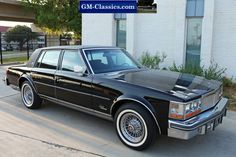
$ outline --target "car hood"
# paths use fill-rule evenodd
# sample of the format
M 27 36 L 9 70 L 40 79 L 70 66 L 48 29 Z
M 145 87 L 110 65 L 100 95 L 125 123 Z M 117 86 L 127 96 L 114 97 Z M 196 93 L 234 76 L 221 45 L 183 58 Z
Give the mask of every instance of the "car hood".
M 205 79 L 205 78 L 183 73 L 174 72 L 162 70 L 149 70 L 146 69 L 144 70 L 128 72 L 125 72 L 116 77 L 117 80 L 135 85 L 140 86 L 142 86 L 146 88 L 150 88 L 156 90 L 168 93 L 182 99 L 187 100 L 195 98 L 214 90 L 218 89 L 219 88 L 221 84 L 219 81 L 209 80 Z

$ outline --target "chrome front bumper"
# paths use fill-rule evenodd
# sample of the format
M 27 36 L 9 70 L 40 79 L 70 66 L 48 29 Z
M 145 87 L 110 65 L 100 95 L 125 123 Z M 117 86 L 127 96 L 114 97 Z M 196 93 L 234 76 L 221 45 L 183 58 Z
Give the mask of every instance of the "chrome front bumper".
M 228 103 L 228 99 L 224 98 L 222 98 L 213 109 L 211 109 L 192 118 L 188 120 L 184 121 L 174 120 L 170 120 L 168 121 L 169 125 L 168 130 L 168 136 L 170 137 L 182 139 L 187 140 L 194 137 L 195 136 L 200 134 L 201 135 L 205 134 L 210 131 L 214 130 L 216 126 L 221 123 L 224 116 L 226 116 L 226 112 L 227 110 L 226 108 Z

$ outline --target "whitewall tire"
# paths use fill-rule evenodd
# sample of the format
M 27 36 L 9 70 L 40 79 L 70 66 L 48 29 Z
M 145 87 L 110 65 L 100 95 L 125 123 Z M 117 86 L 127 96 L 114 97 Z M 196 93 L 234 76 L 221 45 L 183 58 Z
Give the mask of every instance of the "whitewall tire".
M 28 81 L 27 81 L 23 82 L 23 83 L 21 87 L 21 98 L 23 103 L 27 108 L 34 109 L 41 107 L 42 100 L 36 93 L 31 85 Z
M 152 144 L 156 139 L 157 133 L 158 133 L 156 127 L 155 122 L 151 115 L 148 111 L 138 104 L 133 103 L 135 104 L 129 103 L 131 104 L 126 104 L 120 107 L 116 113 L 115 118 L 115 125 L 117 133 L 121 141 L 126 145 L 136 150 L 142 150 L 146 148 Z

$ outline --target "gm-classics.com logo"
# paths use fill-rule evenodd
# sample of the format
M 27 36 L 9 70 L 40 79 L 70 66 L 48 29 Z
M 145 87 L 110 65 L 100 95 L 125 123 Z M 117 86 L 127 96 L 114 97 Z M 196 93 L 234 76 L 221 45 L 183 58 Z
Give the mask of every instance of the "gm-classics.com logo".
M 80 0 L 79 7 L 79 12 L 82 13 L 156 13 L 157 4 L 156 4 L 155 0 Z

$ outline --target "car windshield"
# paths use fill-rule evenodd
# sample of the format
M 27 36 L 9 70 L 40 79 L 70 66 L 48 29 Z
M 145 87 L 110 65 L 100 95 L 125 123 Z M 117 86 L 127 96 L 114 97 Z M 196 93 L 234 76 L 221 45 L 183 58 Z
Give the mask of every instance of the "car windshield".
M 95 74 L 111 72 L 126 70 L 133 69 L 137 69 L 139 68 L 139 64 L 126 52 L 120 49 L 95 49 L 91 50 L 86 50 L 84 51 L 90 64 L 92 69 Z

